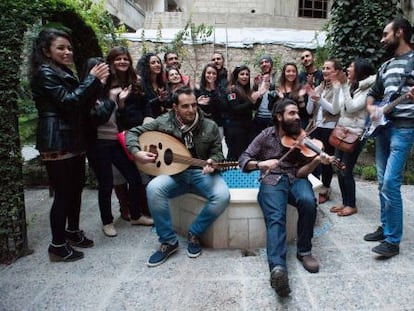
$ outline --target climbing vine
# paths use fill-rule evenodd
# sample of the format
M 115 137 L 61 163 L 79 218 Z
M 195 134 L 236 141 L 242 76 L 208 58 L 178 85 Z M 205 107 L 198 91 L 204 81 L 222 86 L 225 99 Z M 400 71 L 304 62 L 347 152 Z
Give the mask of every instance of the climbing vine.
M 328 26 L 328 32 L 327 39 L 330 55 L 338 58 L 342 61 L 344 66 L 349 65 L 350 61 L 357 56 L 367 58 L 376 66 L 383 62 L 386 56 L 380 44 L 381 35 L 386 22 L 395 17 L 403 12 L 397 7 L 401 1 L 397 0 L 397 5 L 395 4 L 396 0 L 343 0 L 341 1 L 334 1 L 331 10 L 331 17 Z

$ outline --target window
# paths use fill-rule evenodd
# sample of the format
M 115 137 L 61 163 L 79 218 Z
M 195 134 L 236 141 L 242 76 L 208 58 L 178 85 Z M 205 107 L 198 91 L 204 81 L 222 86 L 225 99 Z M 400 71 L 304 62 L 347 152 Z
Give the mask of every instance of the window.
M 328 0 L 299 0 L 299 17 L 316 18 L 321 18 L 326 19 L 327 17 L 328 4 Z

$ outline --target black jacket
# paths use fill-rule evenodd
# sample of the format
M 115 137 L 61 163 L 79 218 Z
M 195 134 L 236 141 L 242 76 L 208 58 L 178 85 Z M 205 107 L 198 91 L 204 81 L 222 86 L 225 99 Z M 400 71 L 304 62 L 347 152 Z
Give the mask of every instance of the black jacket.
M 83 152 L 85 149 L 84 124 L 86 115 L 90 110 L 90 103 L 95 102 L 97 94 L 101 93 L 102 83 L 95 77 L 89 74 L 81 84 L 71 71 L 66 68 L 54 67 L 50 65 L 42 65 L 31 81 L 32 94 L 38 111 L 37 148 L 40 152 L 57 152 L 61 151 L 72 152 Z

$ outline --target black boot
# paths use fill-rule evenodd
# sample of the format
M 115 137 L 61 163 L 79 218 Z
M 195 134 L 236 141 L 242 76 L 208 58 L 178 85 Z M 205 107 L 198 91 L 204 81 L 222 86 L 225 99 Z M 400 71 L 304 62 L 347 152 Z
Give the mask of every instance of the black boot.
M 61 262 L 59 261 L 68 262 L 75 261 L 83 258 L 84 256 L 83 252 L 78 251 L 74 249 L 67 243 L 59 245 L 52 244 L 49 246 L 48 251 L 49 257 L 51 262 Z
M 128 187 L 127 183 L 126 183 L 118 185 L 114 185 L 114 190 L 119 202 L 120 208 L 119 210 L 121 214 L 121 218 L 127 221 L 130 221 L 129 205 L 128 196 Z
M 66 230 L 65 231 L 65 235 L 66 239 L 70 245 L 79 247 L 84 248 L 88 248 L 94 246 L 94 241 L 87 238 L 82 230 L 78 230 L 72 231 L 68 229 Z

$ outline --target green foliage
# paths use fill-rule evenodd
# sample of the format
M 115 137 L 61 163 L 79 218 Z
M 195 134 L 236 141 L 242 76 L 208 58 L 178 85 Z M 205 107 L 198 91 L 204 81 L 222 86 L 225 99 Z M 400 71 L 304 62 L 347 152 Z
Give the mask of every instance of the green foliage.
M 203 23 L 198 25 L 192 22 L 191 16 L 186 24 L 184 28 L 177 33 L 174 38 L 171 45 L 167 47 L 168 49 L 176 52 L 186 61 L 193 72 L 192 76 L 193 78 L 192 84 L 195 84 L 195 78 L 197 75 L 197 71 L 199 67 L 199 54 L 196 47 L 199 44 L 206 42 L 208 38 L 213 34 L 214 27 Z M 189 50 L 184 47 L 185 41 L 190 41 L 190 45 L 192 52 L 194 56 L 194 62 L 191 62 L 190 59 Z
M 158 54 L 166 51 L 167 50 L 165 46 L 162 42 L 162 31 L 163 25 L 162 27 L 162 22 L 160 21 L 157 27 L 156 39 L 155 44 L 155 53 Z
M 109 13 L 104 8 L 105 1 L 103 0 L 94 1 L 90 0 L 66 0 L 67 3 L 72 4 L 76 11 L 89 27 L 91 27 L 105 55 L 112 46 L 126 45 L 126 40 L 121 37 L 120 34 L 126 32 L 125 26 L 123 25 L 116 27 Z
M 318 33 L 315 33 L 315 36 L 313 40 L 316 44 L 317 47 L 316 48 L 313 52 L 315 57 L 315 66 L 318 68 L 322 68 L 323 66 L 324 61 L 329 58 L 329 50 L 326 46 L 322 46 L 318 40 Z M 327 27 L 328 26 L 324 27 L 327 28 Z
M 183 29 L 178 32 L 175 36 L 171 44 L 170 49 L 177 52 L 180 55 L 184 56 L 188 56 L 188 50 L 184 46 L 184 41 L 190 41 L 191 45 L 194 46 L 204 42 L 212 35 L 214 28 L 213 26 L 204 24 L 204 23 L 197 25 L 193 23 L 191 17 L 190 17 Z
M 34 144 L 35 140 L 35 133 L 37 126 L 37 121 L 38 119 L 37 114 L 25 114 L 24 116 L 20 117 L 19 118 L 19 131 L 20 141 L 22 145 L 29 144 Z
M 145 38 L 145 29 L 142 29 L 141 34 L 141 55 L 143 55 L 149 52 L 149 49 L 148 44 Z
M 0 138 L 0 173 L 1 177 L 0 186 L 1 195 L 0 200 L 0 262 L 7 262 L 27 253 L 27 244 L 22 174 L 22 163 L 17 118 L 18 111 L 17 100 L 20 89 L 19 80 L 20 55 L 23 49 L 23 36 L 28 26 L 34 24 L 42 5 L 35 1 L 28 5 L 26 1 L 4 0 L 0 2 L 0 10 L 3 14 L 0 20 L 0 42 L 2 42 L 0 49 L 0 71 L 2 75 L 0 82 L 0 112 L 2 116 L 0 120 L 0 130 L 2 134 Z
M 376 165 L 371 165 L 369 166 L 364 166 L 361 171 L 361 177 L 367 180 L 373 180 L 373 181 L 377 179 Z
M 191 17 L 190 17 L 183 29 L 177 32 L 170 44 L 166 44 L 162 42 L 162 29 L 163 27 L 161 22 L 158 24 L 154 49 L 154 52 L 158 54 L 168 51 L 176 52 L 188 65 L 192 69 L 193 85 L 195 82 L 195 77 L 197 76 L 197 72 L 199 68 L 199 53 L 197 50 L 197 45 L 202 44 L 207 41 L 212 34 L 215 27 L 203 23 L 198 25 L 192 22 Z M 149 51 L 149 48 L 145 38 L 145 31 L 144 28 L 141 32 L 141 40 L 142 44 L 141 49 L 141 54 L 143 55 Z M 194 62 L 190 61 L 192 54 L 194 57 Z M 189 42 L 189 47 L 184 46 Z
M 400 0 L 345 0 L 343 1 L 334 1 L 332 6 L 330 22 L 328 24 L 327 44 L 330 56 L 339 58 L 342 62 L 343 66 L 346 66 L 357 56 L 369 59 L 377 68 L 384 60 L 384 51 L 381 47 L 380 42 L 382 31 L 386 22 L 401 13 L 394 3 Z

